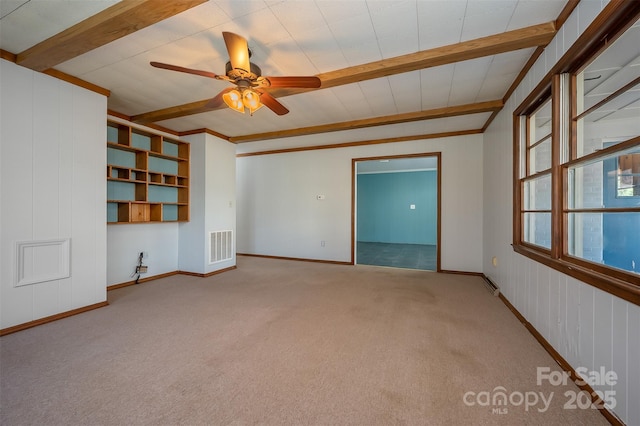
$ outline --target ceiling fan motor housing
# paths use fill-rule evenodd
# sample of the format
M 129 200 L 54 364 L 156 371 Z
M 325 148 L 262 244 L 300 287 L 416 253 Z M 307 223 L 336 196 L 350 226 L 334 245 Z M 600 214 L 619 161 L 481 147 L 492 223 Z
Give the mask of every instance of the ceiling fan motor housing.
M 225 67 L 226 75 L 231 79 L 236 81 L 243 80 L 254 81 L 258 79 L 261 75 L 261 70 L 258 66 L 253 63 L 250 63 L 250 70 L 245 70 L 238 68 L 233 68 L 230 61 L 227 62 Z

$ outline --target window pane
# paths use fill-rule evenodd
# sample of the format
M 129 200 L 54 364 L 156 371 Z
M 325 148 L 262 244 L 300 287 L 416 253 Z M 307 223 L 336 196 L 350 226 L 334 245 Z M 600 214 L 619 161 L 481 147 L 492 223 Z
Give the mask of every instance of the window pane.
M 551 112 L 551 100 L 549 99 L 546 103 L 533 114 L 530 117 L 530 123 L 529 146 L 530 146 L 543 139 L 551 134 L 552 119 Z
M 623 208 L 640 206 L 640 145 L 605 157 L 595 161 L 570 167 L 568 171 L 568 205 L 569 209 L 608 208 Z
M 546 140 L 533 148 L 531 148 L 529 156 L 529 166 L 530 174 L 532 174 L 546 170 L 551 168 L 551 138 L 547 138 Z
M 611 145 L 627 140 L 640 135 L 640 83 L 632 89 L 619 96 L 589 113 L 578 121 L 578 156 L 582 156 L 598 150 L 604 148 L 607 142 Z M 636 66 L 637 71 L 640 77 L 640 66 Z
M 631 212 L 615 213 L 569 213 L 568 218 L 568 253 L 573 256 L 626 271 L 640 273 L 640 212 Z
M 584 71 L 576 76 L 577 108 L 578 115 L 592 107 L 640 77 L 640 25 L 636 25 L 630 28 L 598 57 L 586 67 Z M 640 134 L 640 84 L 636 84 L 620 95 L 594 110 L 578 121 L 577 150 L 576 156 L 580 157 L 603 148 L 607 140 L 615 143 L 629 139 Z
M 528 180 L 524 182 L 524 210 L 551 210 L 551 175 L 549 174 L 537 178 Z
M 524 213 L 523 222 L 523 240 L 529 243 L 550 249 L 551 247 L 551 213 Z
M 585 68 L 579 77 L 582 83 L 578 87 L 582 95 L 578 103 L 578 114 L 592 106 L 620 88 L 632 82 L 638 75 L 638 59 L 640 55 L 640 45 L 638 41 L 640 37 L 640 19 L 624 33 L 613 43 L 609 46 Z
M 603 173 L 603 161 L 577 166 L 569 169 L 568 178 L 569 181 L 568 204 L 569 209 L 598 208 L 603 208 L 603 189 L 604 183 L 603 179 L 606 177 Z

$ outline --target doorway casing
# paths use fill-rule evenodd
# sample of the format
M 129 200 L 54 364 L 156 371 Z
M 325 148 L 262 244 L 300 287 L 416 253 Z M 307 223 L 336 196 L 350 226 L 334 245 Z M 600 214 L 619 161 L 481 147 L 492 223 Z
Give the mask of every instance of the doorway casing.
M 356 228 L 357 206 L 356 200 L 357 190 L 357 162 L 389 160 L 396 159 L 407 159 L 425 157 L 435 158 L 437 162 L 437 202 L 436 261 L 436 272 L 441 272 L 441 183 L 442 179 L 441 152 L 430 152 L 428 153 L 405 154 L 390 156 L 383 156 L 356 158 L 352 158 L 352 180 L 351 203 L 351 264 L 355 264 L 356 260 L 355 252 L 356 250 Z

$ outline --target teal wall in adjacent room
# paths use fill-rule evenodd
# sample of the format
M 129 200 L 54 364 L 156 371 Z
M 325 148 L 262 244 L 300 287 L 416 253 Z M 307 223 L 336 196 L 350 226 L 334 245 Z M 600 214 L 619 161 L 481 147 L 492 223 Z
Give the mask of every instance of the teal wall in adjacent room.
M 402 172 L 395 173 L 363 174 L 357 175 L 357 241 L 368 242 L 423 244 L 435 245 L 437 241 L 437 171 L 428 171 Z M 410 209 L 411 204 L 415 205 L 415 209 Z

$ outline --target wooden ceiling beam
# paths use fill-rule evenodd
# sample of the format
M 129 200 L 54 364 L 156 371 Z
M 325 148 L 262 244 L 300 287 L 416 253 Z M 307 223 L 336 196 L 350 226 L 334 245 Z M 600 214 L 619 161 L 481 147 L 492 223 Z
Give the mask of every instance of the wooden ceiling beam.
M 437 66 L 538 46 L 546 46 L 552 39 L 556 33 L 556 27 L 553 21 L 520 29 L 414 53 L 324 73 L 318 75 L 322 82 L 320 89 L 328 88 Z M 132 121 L 139 123 L 145 123 L 161 121 L 195 114 L 227 107 L 224 105 L 213 108 L 206 108 L 207 99 L 190 103 L 152 111 L 133 116 Z M 319 89 L 289 89 L 284 88 L 268 90 L 270 94 L 277 98 L 306 92 Z
M 368 145 L 395 143 L 419 140 L 433 139 L 478 134 L 482 133 L 482 129 L 465 130 L 448 132 L 424 134 L 377 139 L 348 142 L 323 145 L 302 146 L 290 148 L 286 148 L 263 151 L 257 151 L 237 154 L 236 157 L 243 157 L 265 155 L 316 150 L 343 148 Z
M 207 1 L 207 0 L 123 0 L 110 7 L 18 54 L 16 60 L 16 64 L 41 72 L 46 70 L 141 29 L 161 21 Z
M 545 46 L 552 40 L 556 33 L 556 28 L 554 22 L 541 24 L 463 42 L 396 57 L 325 73 L 318 75 L 322 82 L 322 88 L 333 87 L 392 75 L 484 57 L 532 47 Z
M 232 137 L 229 137 L 229 141 L 235 143 L 240 143 L 281 138 L 339 131 L 378 126 L 395 124 L 433 119 L 488 112 L 499 110 L 504 106 L 502 99 L 490 101 L 449 107 L 438 108 L 429 110 L 407 113 L 363 119 L 301 128 Z

